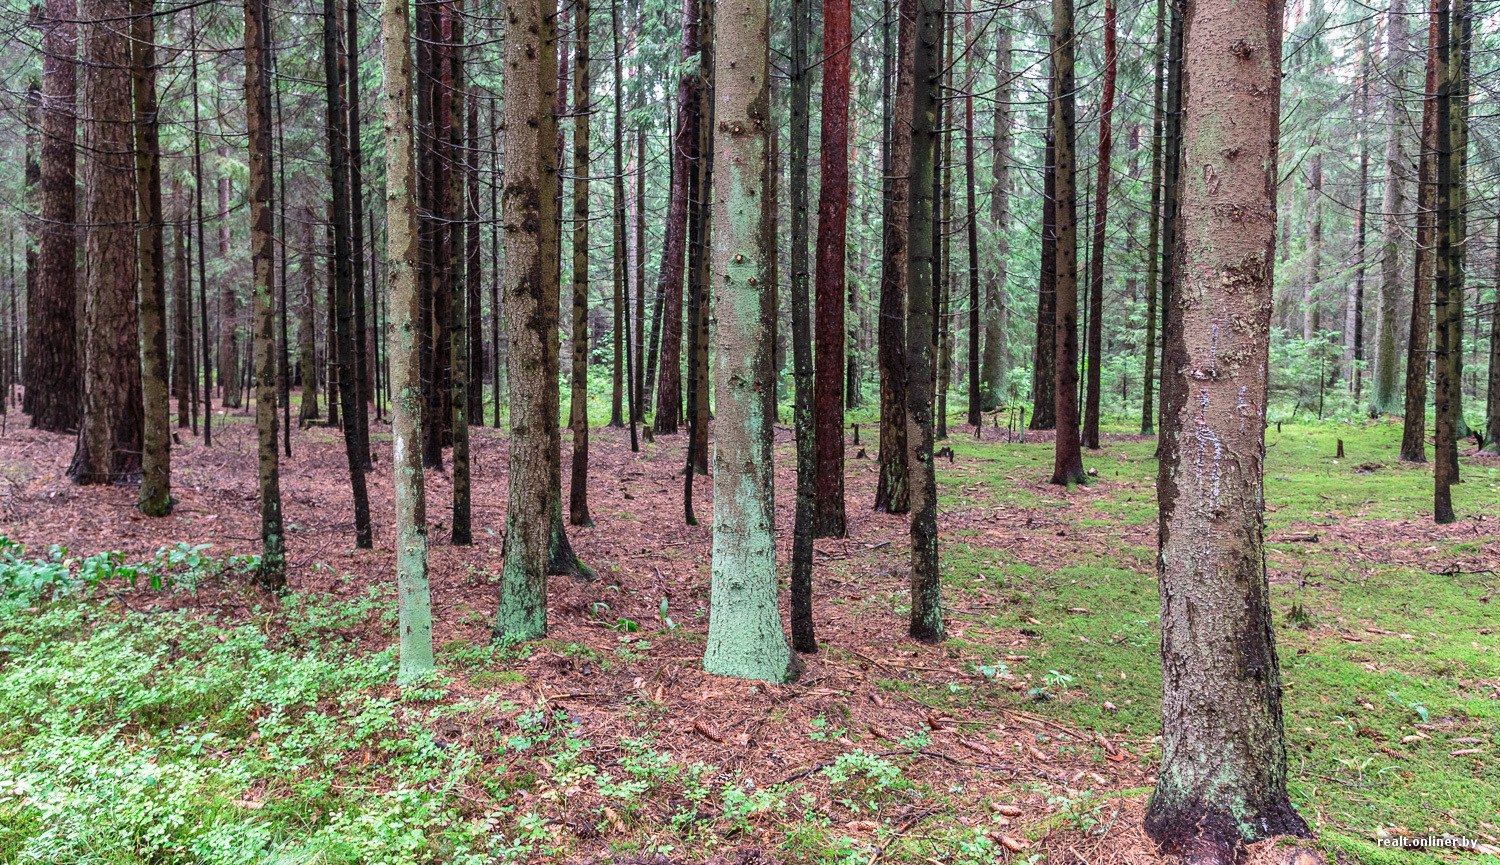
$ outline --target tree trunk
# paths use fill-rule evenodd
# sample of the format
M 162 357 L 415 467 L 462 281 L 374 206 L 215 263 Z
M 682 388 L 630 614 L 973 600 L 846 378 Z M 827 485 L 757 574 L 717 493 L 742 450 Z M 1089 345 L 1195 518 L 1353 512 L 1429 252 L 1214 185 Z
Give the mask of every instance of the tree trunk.
M 77 430 L 80 423 L 80 387 L 76 325 L 78 263 L 76 259 L 75 175 L 77 118 L 75 113 L 77 36 L 77 0 L 47 0 L 43 11 L 40 174 L 40 236 L 37 273 L 28 307 L 26 354 L 26 401 L 33 428 L 62 433 Z
M 1189 0 L 1186 11 L 1188 51 L 1183 75 L 1182 164 L 1193 169 L 1181 192 L 1182 234 L 1176 264 L 1183 289 L 1172 293 L 1175 326 L 1165 334 L 1162 447 L 1158 479 L 1163 691 L 1162 769 L 1145 818 L 1146 831 L 1166 852 L 1184 855 L 1189 862 L 1229 864 L 1245 842 L 1276 834 L 1311 834 L 1288 800 L 1280 682 L 1265 561 L 1262 481 L 1275 243 L 1275 207 L 1282 9 L 1280 0 L 1265 0 L 1249 6 L 1229 0 Z M 1223 134 L 1232 127 L 1240 150 L 1225 151 Z M 1232 89 L 1215 86 L 1230 79 L 1243 85 Z
M 323 23 L 327 137 L 332 186 L 331 214 L 332 218 L 334 265 L 334 320 L 336 337 L 330 339 L 330 344 L 336 343 L 340 409 L 345 419 L 343 431 L 354 509 L 356 547 L 366 549 L 373 547 L 371 520 L 365 477 L 366 454 L 361 451 L 359 434 L 353 324 L 351 259 L 349 231 L 348 171 L 343 136 L 345 110 L 342 99 L 338 43 L 338 8 L 334 0 L 323 0 Z M 257 317 L 257 336 L 259 340 L 260 323 Z M 247 0 L 251 5 L 265 0 Z M 269 350 L 258 355 L 269 355 Z
M 1435 277 L 1435 222 L 1437 145 L 1438 35 L 1436 25 L 1438 0 L 1430 0 L 1430 18 L 1421 144 L 1418 173 L 1417 220 L 1412 303 L 1407 355 L 1403 433 L 1401 460 L 1426 463 L 1425 446 L 1429 335 L 1433 310 L 1433 281 Z
M 613 192 L 612 273 L 617 304 L 616 355 L 623 349 L 624 357 L 625 410 L 628 415 L 632 453 L 639 451 L 636 425 L 640 418 L 638 352 L 634 350 L 629 291 L 629 271 L 627 232 L 627 205 L 624 180 L 623 87 L 618 0 L 611 0 L 611 28 L 613 47 Z M 638 277 L 636 283 L 638 308 L 643 285 Z
M 1033 430 L 1048 430 L 1056 427 L 1055 378 L 1056 282 L 1056 232 L 1057 218 L 1055 136 L 1054 125 L 1055 101 L 1050 94 L 1056 88 L 1049 77 L 1049 96 L 1047 104 L 1043 172 L 1044 199 L 1042 209 L 1041 243 L 1035 343 L 1035 361 L 1033 365 L 1033 410 L 1029 428 Z
M 975 88 L 974 49 L 971 38 L 972 24 L 972 0 L 966 2 L 965 29 L 965 52 L 966 72 L 965 95 L 965 175 L 967 206 L 966 215 L 969 291 L 967 363 L 968 369 L 967 393 L 968 397 L 967 422 L 974 427 L 976 436 L 982 438 L 980 323 L 980 292 L 975 175 L 975 157 L 973 95 Z
M 1435 0 L 1435 38 L 1429 49 L 1436 53 L 1436 179 L 1435 223 L 1436 238 L 1434 291 L 1434 521 L 1438 524 L 1453 523 L 1456 518 L 1451 499 L 1451 485 L 1458 481 L 1456 437 L 1458 433 L 1456 411 L 1460 382 L 1455 375 L 1456 359 L 1462 353 L 1456 339 L 1454 285 L 1458 278 L 1458 256 L 1455 242 L 1457 185 L 1454 169 L 1453 102 L 1454 83 L 1462 63 L 1454 63 L 1452 34 L 1462 13 L 1463 0 L 1454 0 L 1454 14 L 1450 14 L 1449 0 Z
M 699 111 L 699 71 L 694 69 L 683 74 L 678 86 L 677 128 L 671 155 L 672 175 L 661 265 L 658 276 L 658 302 L 662 309 L 660 332 L 660 372 L 654 430 L 659 434 L 676 433 L 682 412 L 681 358 L 682 352 L 682 303 L 690 173 L 694 168 L 690 157 L 697 135 L 694 120 Z M 683 0 L 682 64 L 692 64 L 698 51 L 699 0 Z
M 1358 133 L 1360 141 L 1359 176 L 1357 188 L 1355 278 L 1346 296 L 1345 335 L 1345 366 L 1349 371 L 1349 385 L 1352 391 L 1355 405 L 1360 402 L 1363 380 L 1364 340 L 1364 305 L 1367 235 L 1367 208 L 1370 158 L 1368 133 L 1362 127 Z M 1368 126 L 1369 110 L 1369 83 L 1373 68 L 1369 33 L 1362 38 L 1358 112 L 1361 127 Z
M 318 398 L 318 379 L 316 357 L 315 331 L 318 264 L 316 258 L 313 211 L 305 205 L 300 208 L 299 220 L 303 227 L 302 257 L 299 280 L 301 284 L 299 309 L 298 346 L 300 373 L 302 385 L 301 403 L 299 411 L 299 425 L 304 427 L 320 417 Z
M 508 114 L 525 122 L 507 122 L 504 129 L 506 161 L 502 218 L 505 231 L 505 324 L 508 340 L 507 375 L 511 391 L 508 496 L 502 575 L 496 630 L 502 639 L 530 639 L 546 635 L 546 592 L 551 528 L 549 462 L 557 459 L 550 426 L 557 425 L 557 380 L 548 381 L 547 342 L 557 340 L 556 300 L 546 297 L 555 272 L 546 253 L 546 233 L 555 231 L 557 202 L 553 195 L 552 164 L 557 131 L 552 102 L 556 85 L 556 10 L 551 0 L 522 0 L 507 7 L 509 37 L 505 42 L 503 96 Z
M 1176 266 L 1178 229 L 1177 220 L 1180 199 L 1179 180 L 1181 169 L 1184 44 L 1184 0 L 1167 0 L 1170 11 L 1165 89 L 1164 149 L 1161 247 L 1162 263 L 1159 304 L 1162 352 L 1159 382 L 1165 382 L 1167 375 L 1176 371 L 1168 369 L 1165 345 L 1172 333 L 1179 328 L 1173 303 L 1178 275 Z M 1167 402 L 1171 395 L 1164 387 L 1159 394 L 1159 418 L 1176 409 Z M 1158 438 L 1158 451 L 1162 447 Z
M 1322 155 L 1318 151 L 1319 143 L 1315 137 L 1308 147 L 1312 150 L 1308 157 L 1307 206 L 1307 226 L 1308 234 L 1307 257 L 1307 273 L 1303 287 L 1302 309 L 1303 313 L 1303 341 L 1309 343 L 1316 338 L 1322 328 L 1321 315 L 1321 296 L 1317 289 L 1321 274 L 1322 228 Z
M 1074 58 L 1075 50 L 1072 0 L 1052 0 L 1053 22 L 1053 51 L 1055 59 L 1053 124 L 1056 168 L 1056 256 L 1054 393 L 1056 428 L 1054 468 L 1051 483 L 1061 485 L 1086 483 L 1079 442 L 1077 317 L 1078 309 L 1076 198 L 1074 147 L 1074 116 L 1076 96 L 1074 84 Z
M 899 0 L 896 83 L 889 164 L 885 180 L 887 200 L 883 234 L 883 261 L 878 332 L 881 397 L 880 464 L 874 508 L 895 515 L 910 511 L 910 477 L 907 456 L 908 448 L 906 327 L 909 268 L 910 173 L 912 140 L 913 72 L 915 37 L 916 0 Z M 792 212 L 795 227 L 798 211 L 794 205 Z M 796 195 L 798 184 L 794 177 L 791 184 Z
M 176 343 L 176 351 L 173 357 L 173 395 L 178 405 L 178 428 L 189 428 L 196 425 L 196 415 L 192 408 L 195 389 L 193 383 L 194 373 L 191 319 L 191 296 L 188 280 L 189 263 L 186 243 L 187 223 L 186 208 L 182 206 L 174 223 L 173 321 Z
M 1400 261 L 1403 242 L 1401 216 L 1404 205 L 1404 173 L 1406 164 L 1402 97 L 1405 78 L 1406 24 L 1403 0 L 1391 0 L 1386 23 L 1386 76 L 1390 81 L 1385 110 L 1385 175 L 1382 200 L 1381 279 L 1374 374 L 1370 406 L 1371 415 L 1376 416 L 1393 411 L 1397 405 L 1398 385 L 1397 341 L 1397 318 L 1401 284 Z
M 982 409 L 993 412 L 1008 402 L 1008 312 L 1009 308 L 1008 281 L 1010 246 L 1008 234 L 1009 208 L 1012 83 L 1012 34 L 1009 26 L 997 22 L 996 71 L 997 83 L 993 116 L 992 188 L 989 214 L 995 237 L 994 263 L 990 271 L 985 298 L 984 350 L 980 384 Z
M 142 478 L 136 506 L 147 516 L 162 517 L 172 511 L 170 447 L 170 398 L 167 373 L 166 301 L 160 159 L 157 112 L 154 9 L 154 0 L 133 0 L 135 17 L 131 24 L 132 72 L 136 122 L 134 132 L 138 231 L 137 260 L 140 278 L 139 301 L 143 406 Z
M 715 113 L 722 128 L 715 138 L 715 163 L 732 170 L 719 171 L 713 196 L 716 228 L 712 268 L 717 320 L 715 489 L 711 615 L 703 668 L 713 674 L 780 682 L 793 678 L 801 665 L 788 647 L 778 611 L 776 564 L 772 441 L 775 389 L 771 364 L 777 292 L 768 280 L 769 258 L 776 253 L 764 234 L 768 173 L 768 8 L 766 0 L 751 0 L 724 17 L 714 59 L 724 62 L 715 84 Z
M 938 57 L 944 29 L 942 0 L 913 0 L 916 7 L 913 62 L 913 101 L 911 162 L 909 176 L 910 211 L 908 258 L 907 376 L 908 458 L 911 471 L 911 598 L 910 637 L 926 643 L 941 642 L 945 636 L 941 600 L 936 513 L 936 485 L 933 458 L 933 405 L 932 378 L 934 355 L 933 253 L 936 224 L 934 164 L 936 160 L 940 98 Z
M 464 12 L 462 0 L 454 0 L 450 10 L 452 20 L 451 71 L 451 125 L 450 152 L 453 161 L 449 171 L 452 224 L 450 230 L 451 242 L 449 372 L 451 388 L 450 400 L 453 474 L 453 498 L 451 543 L 457 547 L 472 544 L 471 513 L 469 411 L 469 281 L 466 270 L 469 263 L 467 232 L 474 230 L 473 214 L 468 211 L 468 157 L 464 143 L 466 86 L 464 75 Z
M 846 533 L 844 498 L 844 445 L 845 267 L 846 221 L 849 191 L 848 138 L 852 41 L 850 0 L 825 0 L 823 7 L 823 45 L 821 111 L 820 185 L 815 266 L 815 360 L 814 427 L 817 454 L 814 537 L 844 537 Z
M 1164 258 L 1162 247 L 1162 208 L 1163 158 L 1165 121 L 1163 105 L 1166 63 L 1166 0 L 1157 0 L 1156 9 L 1152 135 L 1152 173 L 1147 252 L 1147 294 L 1145 328 L 1145 359 L 1142 371 L 1143 399 L 1141 421 L 1141 434 L 1150 436 L 1156 432 L 1156 415 L 1153 409 L 1154 386 L 1157 376 L 1157 327 L 1160 266 Z
M 135 242 L 136 211 L 132 139 L 131 52 L 127 32 L 116 23 L 132 13 L 128 0 L 88 0 L 80 7 L 83 90 L 80 104 L 90 106 L 84 126 L 84 147 L 91 156 L 85 163 L 83 221 L 86 227 L 84 290 L 82 413 L 75 452 L 67 474 L 77 484 L 105 484 L 123 481 L 141 470 L 142 420 Z
M 351 261 L 353 326 L 351 338 L 354 346 L 352 370 L 355 388 L 355 413 L 345 419 L 357 426 L 357 448 L 367 470 L 372 467 L 369 442 L 368 411 L 373 394 L 368 353 L 368 337 L 366 320 L 367 288 L 365 280 L 364 199 L 361 133 L 358 20 L 356 0 L 348 0 L 344 36 L 347 44 L 344 58 L 347 69 L 347 111 L 349 182 L 349 212 Z
M 201 124 L 198 73 L 197 26 L 195 17 L 190 10 L 191 45 L 191 71 L 193 114 L 193 158 L 195 209 L 197 232 L 197 261 L 200 325 L 200 342 L 203 366 L 202 398 L 203 406 L 203 442 L 205 447 L 211 446 L 213 365 L 211 361 L 211 339 L 209 329 L 206 278 L 206 248 L 207 244 L 203 206 L 204 174 L 202 164 Z
M 1486 396 L 1486 438 L 1488 452 L 1500 454 L 1500 211 L 1496 212 L 1495 283 L 1497 287 L 1492 300 L 1489 342 L 1489 357 Z
M 272 146 L 270 106 L 269 31 L 269 7 L 265 0 L 246 0 L 244 23 L 245 92 L 249 155 L 248 187 L 250 210 L 254 363 L 262 553 L 257 581 L 265 588 L 279 592 L 286 586 L 286 566 L 280 490 L 276 390 L 274 239 L 272 208 Z
M 392 405 L 393 483 L 396 523 L 396 572 L 398 595 L 400 656 L 398 682 L 415 682 L 433 668 L 432 623 L 427 563 L 427 526 L 425 506 L 425 485 L 420 456 L 423 402 L 417 327 L 420 295 L 417 285 L 418 232 L 415 194 L 414 133 L 410 94 L 413 88 L 409 0 L 382 0 L 381 13 L 384 125 L 386 156 L 387 241 L 391 300 L 388 317 Z
M 791 57 L 789 155 L 790 217 L 790 305 L 793 354 L 794 401 L 793 412 L 797 459 L 797 478 L 790 579 L 790 612 L 793 646 L 797 652 L 810 653 L 817 651 L 812 606 L 813 540 L 817 487 L 813 407 L 814 369 L 811 302 L 808 281 L 808 240 L 807 203 L 811 76 L 807 46 L 812 30 L 810 0 L 791 0 Z
M 588 320 L 589 183 L 590 161 L 589 122 L 591 114 L 589 20 L 591 12 L 589 0 L 576 0 L 573 11 L 575 48 L 574 64 L 573 211 L 572 254 L 572 307 L 570 428 L 573 436 L 569 512 L 571 525 L 592 526 L 587 502 L 588 482 L 589 438 L 587 403 Z M 616 376 L 616 391 L 621 378 Z M 618 339 L 621 329 L 617 328 L 615 334 Z M 618 418 L 618 400 L 615 407 Z
M 1105 0 L 1104 15 L 1104 48 L 1105 62 L 1098 151 L 1098 172 L 1095 191 L 1087 338 L 1087 371 L 1083 444 L 1090 449 L 1099 450 L 1100 444 L 1101 356 L 1102 352 L 1104 260 L 1112 147 L 1112 125 L 1117 65 L 1116 42 L 1116 19 L 1113 0 Z

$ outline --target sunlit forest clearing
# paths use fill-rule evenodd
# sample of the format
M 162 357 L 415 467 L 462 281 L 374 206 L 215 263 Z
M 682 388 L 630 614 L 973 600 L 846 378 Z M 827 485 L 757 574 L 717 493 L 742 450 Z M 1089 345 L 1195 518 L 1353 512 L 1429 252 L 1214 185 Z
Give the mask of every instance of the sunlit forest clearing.
M 1500 97 L 1500 13 L 1472 0 L 1024 0 L 986 5 L 965 0 L 0 0 L 0 865 L 1145 865 L 1337 865 L 1484 860 L 1500 856 L 1500 600 Z

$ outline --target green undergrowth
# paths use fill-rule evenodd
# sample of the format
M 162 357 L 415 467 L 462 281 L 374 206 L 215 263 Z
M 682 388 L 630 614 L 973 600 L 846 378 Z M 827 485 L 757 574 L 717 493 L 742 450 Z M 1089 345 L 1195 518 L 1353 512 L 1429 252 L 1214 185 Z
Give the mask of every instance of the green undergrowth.
M 1365 520 L 1402 520 L 1430 526 L 1432 467 L 1399 463 L 1400 425 L 1383 422 L 1272 427 L 1267 433 L 1267 530 L 1275 629 L 1284 681 L 1291 795 L 1327 848 L 1369 863 L 1436 859 L 1437 855 L 1378 847 L 1375 838 L 1394 831 L 1500 837 L 1500 661 L 1493 573 L 1451 574 L 1454 562 L 1496 546 L 1496 536 L 1478 522 L 1469 541 L 1404 540 Z M 1052 507 L 1074 492 L 1025 496 L 1007 477 L 1044 484 L 1050 474 L 1051 445 L 981 444 L 953 436 L 961 471 L 940 472 L 944 507 L 1026 506 L 1068 532 L 1111 532 L 1107 553 L 1081 549 L 1061 558 L 974 546 L 967 538 L 952 538 L 943 551 L 945 590 L 954 627 L 1002 628 L 1028 636 L 1023 648 L 956 640 L 974 668 L 1015 676 L 955 692 L 952 686 L 925 689 L 923 697 L 934 705 L 996 704 L 1030 709 L 1079 728 L 1104 730 L 1132 744 L 1133 757 L 1149 767 L 1161 756 L 1151 740 L 1159 731 L 1159 618 L 1153 549 L 1119 540 L 1115 522 L 1155 528 L 1154 442 L 1106 442 L 1102 452 L 1085 452 L 1084 462 L 1107 482 L 1094 484 L 1083 507 Z M 1454 502 L 1462 520 L 1493 511 L 1500 498 L 1500 471 L 1466 461 Z M 1083 755 L 1104 765 L 1100 749 L 1088 747 Z M 1356 555 L 1356 551 L 1378 545 L 1379 553 Z M 1345 458 L 1336 458 L 1338 439 L 1344 442 Z

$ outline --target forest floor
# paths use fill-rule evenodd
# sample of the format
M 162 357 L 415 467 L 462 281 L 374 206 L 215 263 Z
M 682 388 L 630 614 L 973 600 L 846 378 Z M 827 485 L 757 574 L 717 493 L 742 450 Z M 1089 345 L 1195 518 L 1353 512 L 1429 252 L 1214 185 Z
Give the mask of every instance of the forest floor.
M 1051 445 L 955 425 L 938 473 L 947 642 L 932 648 L 909 641 L 906 518 L 873 513 L 875 428 L 847 452 L 848 539 L 816 542 L 815 609 L 820 647 L 798 683 L 770 686 L 710 676 L 699 669 L 708 621 L 711 482 L 696 481 L 698 527 L 681 520 L 683 435 L 661 437 L 632 454 L 624 430 L 593 430 L 590 500 L 595 526 L 569 530 L 576 551 L 598 574 L 592 583 L 553 578 L 546 640 L 499 647 L 490 638 L 505 500 L 506 443 L 492 428 L 474 430 L 474 547 L 448 545 L 448 477 L 427 473 L 438 674 L 417 688 L 396 688 L 389 428 L 373 425 L 379 467 L 369 480 L 376 549 L 355 551 L 343 445 L 331 429 L 297 430 L 282 473 L 291 591 L 280 599 L 252 589 L 243 571 L 259 534 L 253 423 L 238 412 L 219 416 L 212 448 L 183 431 L 174 455 L 175 513 L 155 521 L 134 511 L 134 488 L 77 488 L 63 478 L 73 440 L 14 427 L 0 437 L 0 698 L 0 862 L 91 863 L 706 863 L 1108 863 L 1156 861 L 1140 825 L 1159 755 L 1154 439 L 1117 433 L 1084 459 L 1094 483 L 1071 491 L 1050 486 Z M 1455 525 L 1431 525 L 1431 467 L 1398 462 L 1398 422 L 1274 427 L 1268 431 L 1267 532 L 1276 637 L 1285 681 L 1290 793 L 1328 860 L 1369 862 L 1464 860 L 1476 854 L 1382 848 L 1378 838 L 1448 833 L 1500 845 L 1500 600 L 1500 459 L 1465 452 Z M 791 433 L 777 428 L 777 529 L 788 550 L 794 482 Z

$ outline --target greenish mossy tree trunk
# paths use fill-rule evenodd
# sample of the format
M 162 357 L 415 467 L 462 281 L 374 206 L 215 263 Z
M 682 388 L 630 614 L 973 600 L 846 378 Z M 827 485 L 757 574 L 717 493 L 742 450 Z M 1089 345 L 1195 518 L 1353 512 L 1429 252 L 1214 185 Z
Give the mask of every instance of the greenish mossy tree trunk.
M 418 336 L 420 294 L 417 284 L 418 241 L 412 98 L 413 74 L 411 54 L 410 7 L 408 0 L 381 0 L 384 138 L 386 145 L 386 194 L 387 244 L 390 302 L 387 325 L 392 404 L 393 485 L 396 521 L 396 572 L 399 620 L 399 682 L 416 681 L 433 668 L 432 621 L 428 573 L 425 483 L 421 461 L 423 401 Z
M 776 287 L 769 280 L 769 260 L 776 250 L 766 242 L 764 209 L 773 205 L 768 199 L 769 30 L 767 0 L 748 0 L 720 21 L 715 56 L 720 68 L 716 83 L 716 179 L 714 185 L 713 304 L 717 312 L 717 355 L 714 388 L 717 417 L 714 454 L 714 520 L 710 624 L 703 666 L 708 673 L 776 682 L 792 679 L 800 667 L 781 626 L 777 595 L 772 434 L 775 417 L 775 385 L 772 361 L 776 310 Z

